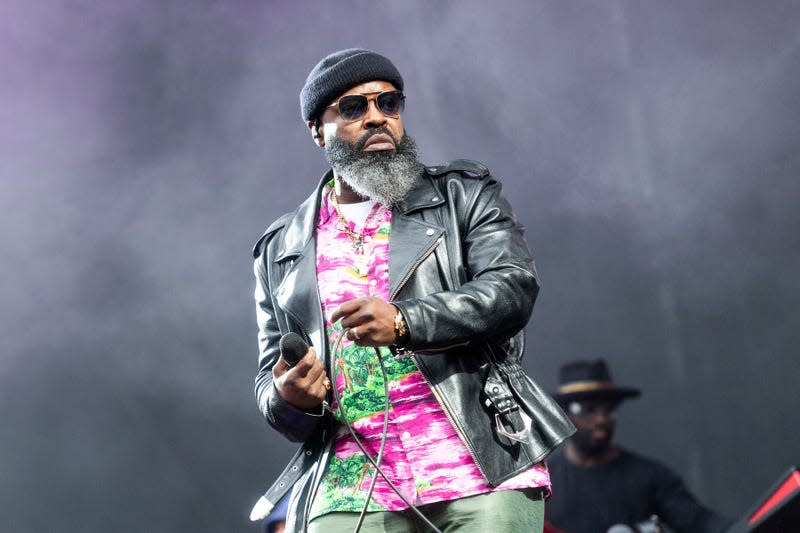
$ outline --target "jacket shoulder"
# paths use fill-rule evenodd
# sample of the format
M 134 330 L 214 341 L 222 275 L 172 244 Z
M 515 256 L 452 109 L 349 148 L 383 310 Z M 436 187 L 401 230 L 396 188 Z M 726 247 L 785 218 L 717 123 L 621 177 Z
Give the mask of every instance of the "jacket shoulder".
M 286 224 L 292 213 L 286 213 L 280 217 L 269 226 L 258 240 L 257 240 L 252 249 L 253 257 L 256 258 L 261 255 L 264 244 L 277 232 L 283 228 Z
M 460 174 L 468 178 L 479 179 L 487 176 L 491 173 L 486 166 L 477 161 L 465 159 L 457 159 L 441 165 L 426 166 L 425 169 L 428 174 L 434 177 L 440 177 L 455 172 Z

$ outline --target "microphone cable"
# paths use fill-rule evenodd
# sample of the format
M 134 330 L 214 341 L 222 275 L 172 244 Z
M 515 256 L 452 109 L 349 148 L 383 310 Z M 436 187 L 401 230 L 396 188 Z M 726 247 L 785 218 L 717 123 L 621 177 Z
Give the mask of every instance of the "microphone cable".
M 380 445 L 378 454 L 373 466 L 382 473 L 380 466 L 382 462 L 388 431 L 389 405 L 388 382 L 388 377 L 379 350 L 374 348 L 375 353 L 378 358 L 381 369 L 384 385 L 384 417 Z M 337 372 L 338 366 L 334 363 L 331 368 L 333 385 L 332 390 L 339 414 L 351 436 L 356 443 L 362 453 L 371 461 L 371 456 L 361 444 L 352 428 L 348 418 L 346 409 L 340 399 L 337 386 Z M 376 483 L 379 474 L 376 472 L 372 477 L 367 495 L 354 532 L 355 533 L 359 532 L 365 518 L 366 514 Z M 332 352 L 333 362 L 337 360 L 336 356 L 342 344 L 342 340 L 350 329 L 345 329 L 337 339 L 334 345 Z
M 419 509 L 407 499 L 387 476 L 380 467 L 383 457 L 388 430 L 389 404 L 389 398 L 388 379 L 384 363 L 378 348 L 373 348 L 379 363 L 383 377 L 385 401 L 384 406 L 384 418 L 380 445 L 377 460 L 373 458 L 360 441 L 347 418 L 347 413 L 338 395 L 336 364 L 337 356 L 343 340 L 350 328 L 346 328 L 336 340 L 331 351 L 331 356 L 334 363 L 331 367 L 332 392 L 341 418 L 347 430 L 355 443 L 364 456 L 376 471 L 372 478 L 365 502 L 359 517 L 354 533 L 359 533 L 373 494 L 377 479 L 379 474 L 387 484 L 404 503 L 435 533 L 442 533 L 433 523 L 429 521 Z

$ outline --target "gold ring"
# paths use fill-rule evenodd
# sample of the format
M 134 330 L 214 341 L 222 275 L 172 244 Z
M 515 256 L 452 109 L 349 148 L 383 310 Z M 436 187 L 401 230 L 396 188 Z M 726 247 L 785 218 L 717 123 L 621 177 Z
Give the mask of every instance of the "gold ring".
M 323 381 L 323 386 L 327 389 L 325 390 L 330 390 L 331 386 L 331 382 L 326 376 Z
M 357 328 L 353 327 L 355 328 L 352 328 L 353 335 L 356 340 L 360 340 L 361 337 L 360 336 L 358 333 Z

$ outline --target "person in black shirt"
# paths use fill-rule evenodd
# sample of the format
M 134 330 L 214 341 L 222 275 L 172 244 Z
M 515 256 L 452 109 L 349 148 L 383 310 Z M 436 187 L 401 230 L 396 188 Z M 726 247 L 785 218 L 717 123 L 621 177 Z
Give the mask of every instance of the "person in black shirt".
M 577 361 L 561 366 L 559 391 L 552 396 L 561 404 L 578 430 L 562 447 L 548 458 L 547 462 L 555 490 L 546 505 L 546 518 L 548 523 L 568 533 L 605 533 L 616 524 L 616 531 L 658 530 L 652 522 L 662 523 L 661 530 L 679 533 L 715 533 L 724 531 L 730 522 L 698 502 L 685 485 L 679 476 L 660 463 L 627 450 L 612 442 L 615 425 L 614 412 L 622 400 L 639 396 L 641 392 L 636 388 L 615 386 L 605 360 L 599 359 L 592 361 Z

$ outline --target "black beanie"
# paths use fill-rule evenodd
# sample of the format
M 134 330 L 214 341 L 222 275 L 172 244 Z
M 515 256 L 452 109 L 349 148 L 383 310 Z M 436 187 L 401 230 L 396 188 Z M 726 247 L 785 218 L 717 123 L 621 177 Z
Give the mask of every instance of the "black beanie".
M 381 55 L 366 49 L 352 48 L 332 53 L 317 64 L 310 73 L 300 94 L 300 102 L 303 121 L 313 121 L 333 99 L 351 88 L 362 83 L 379 80 L 390 82 L 399 90 L 403 90 L 403 79 L 399 72 L 389 59 Z

